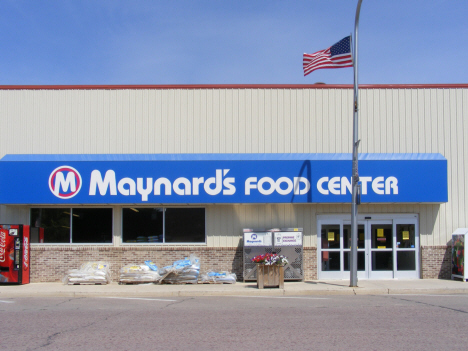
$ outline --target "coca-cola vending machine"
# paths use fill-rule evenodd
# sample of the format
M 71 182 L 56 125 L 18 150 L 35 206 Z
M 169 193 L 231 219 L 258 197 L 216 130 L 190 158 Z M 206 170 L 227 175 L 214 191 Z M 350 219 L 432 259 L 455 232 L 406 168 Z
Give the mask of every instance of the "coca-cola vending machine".
M 44 243 L 44 228 L 36 227 L 30 227 L 30 243 Z
M 27 225 L 12 225 L 0 224 L 0 284 L 28 284 L 30 281 L 30 252 L 29 248 L 30 244 L 30 227 Z

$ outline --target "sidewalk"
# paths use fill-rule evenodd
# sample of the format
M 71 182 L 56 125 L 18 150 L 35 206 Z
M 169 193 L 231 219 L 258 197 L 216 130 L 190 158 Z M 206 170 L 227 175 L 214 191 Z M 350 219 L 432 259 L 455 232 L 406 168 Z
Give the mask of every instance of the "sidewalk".
M 217 284 L 157 285 L 153 284 L 131 285 L 120 285 L 116 283 L 105 285 L 65 285 L 61 283 L 34 283 L 23 285 L 0 285 L 0 299 L 18 297 L 108 297 L 112 296 L 125 297 L 164 297 L 187 296 L 268 296 L 331 295 L 371 295 L 394 294 L 468 294 L 468 283 L 457 280 L 424 279 L 420 280 L 362 280 L 358 282 L 358 287 L 350 288 L 348 280 L 326 281 L 286 282 L 284 289 L 273 288 L 265 289 L 257 289 L 255 282 L 228 284 Z

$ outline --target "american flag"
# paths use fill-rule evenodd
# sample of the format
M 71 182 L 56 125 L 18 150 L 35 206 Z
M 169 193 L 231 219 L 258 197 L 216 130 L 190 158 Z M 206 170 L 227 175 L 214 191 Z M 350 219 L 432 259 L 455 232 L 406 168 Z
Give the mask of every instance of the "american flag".
M 351 36 L 349 36 L 344 38 L 330 47 L 312 54 L 308 54 L 304 53 L 303 58 L 303 63 L 304 77 L 315 70 L 323 68 L 335 68 L 352 67 L 353 65 L 352 55 L 350 50 Z

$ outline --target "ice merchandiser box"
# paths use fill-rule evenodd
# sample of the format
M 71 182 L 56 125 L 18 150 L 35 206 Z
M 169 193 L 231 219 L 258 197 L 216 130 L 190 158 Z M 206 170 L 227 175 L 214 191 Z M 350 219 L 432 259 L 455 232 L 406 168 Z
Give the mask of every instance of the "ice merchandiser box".
M 28 225 L 14 225 L 0 224 L 0 284 L 28 284 L 30 281 L 30 233 Z
M 467 238 L 468 232 L 468 228 L 458 228 L 452 235 L 452 252 L 451 256 L 452 262 L 452 273 L 451 275 L 452 279 L 456 278 L 460 278 L 464 281 L 467 281 L 468 277 L 468 272 L 464 269 L 465 255 L 465 251 L 464 249 Z
M 303 280 L 303 228 L 277 228 L 267 229 L 263 228 L 259 229 L 245 228 L 243 230 L 244 247 L 243 252 L 243 281 L 257 281 L 257 265 L 251 261 L 255 256 L 267 253 L 274 253 L 288 257 L 288 262 L 284 268 L 284 280 Z

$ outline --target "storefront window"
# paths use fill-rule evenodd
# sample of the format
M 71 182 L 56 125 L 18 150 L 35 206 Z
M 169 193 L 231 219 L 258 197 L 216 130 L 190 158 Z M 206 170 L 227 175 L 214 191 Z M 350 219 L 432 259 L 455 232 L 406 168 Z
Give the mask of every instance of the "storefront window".
M 323 225 L 322 228 L 321 234 L 322 246 L 323 249 L 340 249 L 340 226 L 338 225 Z
M 396 233 L 397 237 L 396 239 L 398 248 L 415 248 L 415 225 L 413 224 L 397 224 L 396 227 Z
M 165 242 L 205 242 L 205 210 L 202 208 L 171 208 L 166 209 L 165 224 Z
M 30 227 L 40 227 L 44 228 L 44 243 L 70 243 L 70 208 L 56 208 L 52 209 L 32 208 L 30 214 Z
M 123 208 L 123 242 L 127 243 L 148 242 L 163 242 L 163 214 L 164 208 Z
M 205 208 L 124 208 L 122 212 L 123 222 L 123 243 L 205 243 Z
M 72 210 L 72 243 L 112 243 L 112 209 L 108 208 L 76 208 Z
M 384 249 L 393 248 L 393 232 L 391 224 L 373 224 L 371 228 L 371 232 L 372 248 L 375 249 Z
M 32 208 L 30 212 L 30 226 L 44 228 L 44 243 L 112 243 L 112 208 Z

